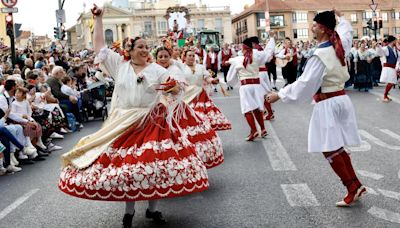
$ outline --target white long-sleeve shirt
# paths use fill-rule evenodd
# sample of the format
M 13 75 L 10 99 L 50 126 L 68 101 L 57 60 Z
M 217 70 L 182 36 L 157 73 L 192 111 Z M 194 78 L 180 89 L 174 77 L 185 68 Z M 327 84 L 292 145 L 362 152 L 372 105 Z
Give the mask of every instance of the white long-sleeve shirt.
M 283 88 L 279 91 L 278 95 L 283 102 L 291 103 L 300 102 L 310 102 L 316 93 L 322 85 L 323 79 L 326 74 L 326 67 L 320 59 L 316 56 L 311 56 L 308 61 L 306 65 L 303 73 L 300 78 L 293 83 Z M 351 24 L 342 17 L 341 17 L 339 21 L 339 25 L 337 27 L 337 31 L 341 39 L 346 55 L 350 52 L 352 40 L 352 28 Z
M 11 108 L 12 103 L 14 100 L 14 98 L 10 96 L 8 92 L 6 90 L 3 95 L 0 95 L 0 108 L 5 112 L 10 108 Z M 25 123 L 29 122 L 29 121 L 23 118 L 18 115 L 11 112 L 10 111 L 9 118 L 12 120 L 19 123 Z M 8 102 L 7 103 L 7 98 L 10 101 Z M 10 102 L 10 106 L 9 104 Z
M 64 84 L 64 85 L 61 86 L 61 92 L 69 96 L 79 97 L 80 93 L 77 91 L 73 89 L 69 86 Z
M 28 101 L 27 100 L 19 101 L 16 100 L 12 102 L 11 106 L 11 110 L 10 114 L 16 115 L 20 117 L 21 118 L 25 115 L 27 116 L 29 121 L 33 121 L 34 119 L 30 116 L 32 116 L 32 110 L 30 105 Z
M 231 66 L 228 72 L 227 77 L 228 84 L 233 86 L 236 85 L 243 74 L 241 70 L 244 69 L 243 63 L 244 57 L 245 56 L 238 56 L 233 58 L 231 58 L 228 62 L 232 65 Z M 260 51 L 253 49 L 253 60 L 257 66 L 257 70 L 258 70 L 260 65 L 263 65 L 268 62 L 273 58 L 273 56 L 275 49 L 275 39 L 271 38 L 263 51 Z M 258 73 L 253 76 L 258 77 Z
M 377 54 L 382 57 L 388 57 L 389 55 L 389 51 L 388 46 L 383 47 L 379 46 L 377 46 L 376 51 Z M 392 48 L 393 53 L 394 51 L 395 56 L 397 56 L 397 63 L 396 61 L 397 66 L 396 69 L 400 69 L 400 53 L 396 48 Z

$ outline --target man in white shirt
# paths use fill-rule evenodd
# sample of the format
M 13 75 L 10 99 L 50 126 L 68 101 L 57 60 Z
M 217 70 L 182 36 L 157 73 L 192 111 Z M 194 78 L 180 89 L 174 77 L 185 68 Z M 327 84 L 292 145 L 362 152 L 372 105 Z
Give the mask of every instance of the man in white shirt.
M 349 97 L 345 94 L 344 86 L 349 77 L 345 60 L 346 51 L 350 51 L 352 36 L 352 25 L 337 11 L 326 11 L 317 14 L 314 19 L 312 31 L 319 43 L 318 47 L 310 58 L 305 67 L 304 72 L 298 80 L 282 89 L 277 93 L 272 93 L 267 96 L 268 102 L 275 102 L 280 99 L 284 102 L 291 103 L 303 101 L 306 102 L 314 98 L 315 104 L 312 116 L 310 121 L 308 141 L 308 151 L 311 153 L 322 153 L 329 162 L 333 170 L 341 180 L 347 189 L 347 195 L 340 201 L 336 203 L 336 206 L 343 207 L 349 206 L 356 201 L 366 192 L 366 188 L 362 185 L 355 173 L 350 157 L 346 151 L 345 146 L 355 146 L 361 144 L 354 108 Z M 337 32 L 335 31 L 336 23 L 335 12 L 340 18 Z

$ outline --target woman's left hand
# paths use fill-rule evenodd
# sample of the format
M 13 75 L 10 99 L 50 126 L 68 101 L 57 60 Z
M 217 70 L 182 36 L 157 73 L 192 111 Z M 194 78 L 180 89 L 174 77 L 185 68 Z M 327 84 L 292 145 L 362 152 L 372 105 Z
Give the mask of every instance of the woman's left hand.
M 177 85 L 175 86 L 165 92 L 168 93 L 169 93 L 173 95 L 177 95 L 180 91 L 180 89 L 179 85 Z
M 273 103 L 279 100 L 280 98 L 277 93 L 273 92 L 271 94 L 270 92 L 267 96 L 267 100 L 269 103 Z

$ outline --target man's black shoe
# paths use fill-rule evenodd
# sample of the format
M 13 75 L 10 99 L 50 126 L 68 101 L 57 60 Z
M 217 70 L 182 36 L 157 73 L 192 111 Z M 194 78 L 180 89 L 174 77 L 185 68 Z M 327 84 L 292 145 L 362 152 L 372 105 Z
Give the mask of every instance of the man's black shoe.
M 38 156 L 41 157 L 47 157 L 50 155 L 48 153 L 40 151 L 37 151 Z

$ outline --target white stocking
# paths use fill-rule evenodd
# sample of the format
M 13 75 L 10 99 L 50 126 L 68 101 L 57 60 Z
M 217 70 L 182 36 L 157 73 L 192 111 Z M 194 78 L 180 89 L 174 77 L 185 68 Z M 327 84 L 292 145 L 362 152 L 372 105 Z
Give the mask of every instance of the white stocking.
M 132 202 L 126 202 L 125 213 L 126 214 L 134 215 L 135 211 L 135 203 L 134 201 Z
M 150 212 L 155 212 L 158 204 L 158 200 L 151 200 L 149 201 L 148 202 L 149 205 L 148 208 Z
M 33 147 L 34 149 L 34 147 L 29 136 L 26 136 L 26 145 L 27 147 L 31 147 L 32 148 Z
M 42 149 L 46 149 L 46 147 L 43 143 L 41 137 L 38 137 L 38 139 L 36 145 L 40 147 Z

